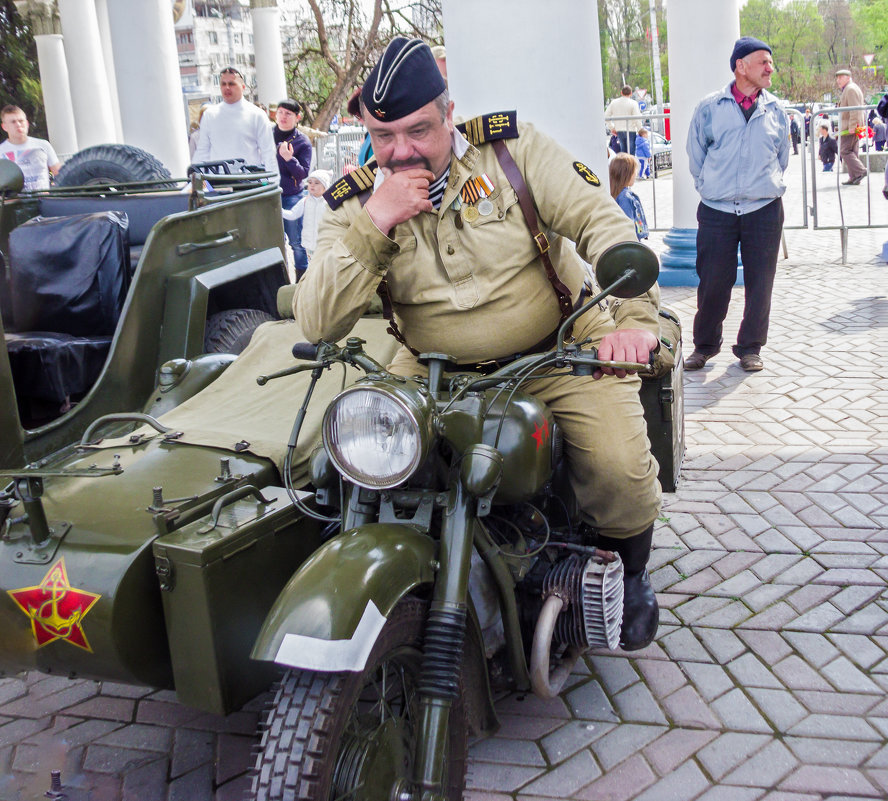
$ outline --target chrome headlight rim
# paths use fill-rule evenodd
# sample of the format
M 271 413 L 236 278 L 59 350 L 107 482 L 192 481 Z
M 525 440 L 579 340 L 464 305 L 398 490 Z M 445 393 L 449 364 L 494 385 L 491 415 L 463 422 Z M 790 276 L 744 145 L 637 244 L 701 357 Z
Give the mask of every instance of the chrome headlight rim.
M 399 391 L 385 385 L 376 385 L 359 382 L 340 393 L 331 401 L 325 413 L 322 426 L 322 439 L 324 447 L 334 467 L 345 479 L 358 486 L 371 490 L 387 490 L 399 486 L 409 479 L 424 462 L 428 453 L 430 424 L 427 411 L 421 398 L 410 393 Z M 356 475 L 353 466 L 344 462 L 335 443 L 332 430 L 340 403 L 351 396 L 360 393 L 376 394 L 386 401 L 394 404 L 397 408 L 409 421 L 417 438 L 418 445 L 408 466 L 387 477 L 378 477 L 374 480 L 369 480 L 365 474 Z

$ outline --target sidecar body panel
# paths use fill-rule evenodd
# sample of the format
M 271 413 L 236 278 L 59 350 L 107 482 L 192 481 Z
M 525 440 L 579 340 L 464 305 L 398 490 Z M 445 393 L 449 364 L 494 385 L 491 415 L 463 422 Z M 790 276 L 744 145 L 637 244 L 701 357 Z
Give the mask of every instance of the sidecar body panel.
M 363 669 L 371 649 L 389 614 L 399 600 L 416 586 L 433 581 L 436 544 L 429 536 L 408 525 L 375 523 L 343 533 L 327 543 L 302 565 L 281 593 L 263 625 L 252 652 L 252 659 L 266 660 L 301 669 L 331 671 L 358 671 Z
M 104 450 L 69 449 L 28 473 L 44 480 L 43 508 L 52 534 L 47 544 L 37 547 L 18 507 L 14 508 L 0 543 L 0 673 L 34 669 L 48 673 L 171 688 L 173 679 L 159 583 L 151 543 L 172 521 L 209 505 L 242 482 L 265 486 L 275 474 L 272 464 L 252 457 L 229 456 L 233 478 L 225 483 L 216 480 L 223 451 L 193 448 L 156 438 Z M 164 509 L 153 509 L 154 488 L 164 485 Z

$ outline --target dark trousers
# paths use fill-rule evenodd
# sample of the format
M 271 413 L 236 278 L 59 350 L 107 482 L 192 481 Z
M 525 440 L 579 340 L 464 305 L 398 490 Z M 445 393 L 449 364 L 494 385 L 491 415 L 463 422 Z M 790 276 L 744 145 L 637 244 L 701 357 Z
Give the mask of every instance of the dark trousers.
M 745 301 L 743 318 L 733 352 L 739 358 L 747 354 L 758 354 L 767 340 L 772 290 L 784 219 L 782 199 L 778 198 L 760 209 L 747 214 L 739 215 L 722 212 L 700 203 L 697 212 L 698 227 L 697 240 L 697 271 L 700 281 L 697 294 L 697 313 L 694 320 L 693 337 L 695 350 L 707 355 L 714 355 L 721 350 L 723 322 L 726 317 L 737 272 L 737 253 L 739 245 L 744 272 Z
M 620 142 L 621 152 L 628 153 L 634 155 L 635 151 L 635 146 L 636 132 L 623 130 L 619 130 L 616 132 Z
M 303 223 L 303 217 L 295 220 L 283 220 L 283 227 L 293 253 L 295 270 L 298 276 L 304 273 L 308 265 L 308 259 L 307 254 L 301 242 Z M 293 208 L 306 193 L 304 188 L 299 194 L 281 195 L 282 208 L 289 210 Z

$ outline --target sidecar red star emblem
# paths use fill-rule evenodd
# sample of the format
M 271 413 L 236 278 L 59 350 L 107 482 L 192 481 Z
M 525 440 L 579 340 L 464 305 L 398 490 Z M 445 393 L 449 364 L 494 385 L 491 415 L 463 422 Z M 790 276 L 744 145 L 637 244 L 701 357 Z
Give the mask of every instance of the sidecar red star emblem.
M 72 588 L 69 583 L 63 557 L 51 568 L 39 585 L 8 591 L 15 603 L 31 621 L 32 631 L 39 648 L 56 640 L 62 640 L 88 651 L 92 651 L 82 627 L 82 621 L 101 596 L 87 591 Z
M 536 441 L 537 445 L 536 449 L 539 450 L 549 438 L 549 429 L 547 420 L 543 419 L 542 423 L 537 423 L 536 428 L 532 435 Z

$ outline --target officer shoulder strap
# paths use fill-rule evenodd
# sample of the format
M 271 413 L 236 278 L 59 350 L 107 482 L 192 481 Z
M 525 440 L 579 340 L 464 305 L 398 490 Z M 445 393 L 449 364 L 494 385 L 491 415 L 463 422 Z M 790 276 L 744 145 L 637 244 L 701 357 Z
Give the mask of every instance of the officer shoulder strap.
M 376 161 L 372 160 L 363 166 L 347 173 L 327 190 L 323 196 L 331 210 L 337 209 L 346 200 L 351 197 L 367 193 L 373 188 L 377 167 Z

